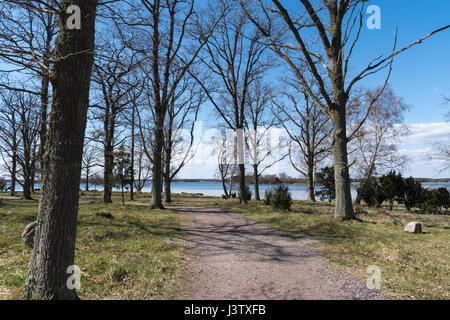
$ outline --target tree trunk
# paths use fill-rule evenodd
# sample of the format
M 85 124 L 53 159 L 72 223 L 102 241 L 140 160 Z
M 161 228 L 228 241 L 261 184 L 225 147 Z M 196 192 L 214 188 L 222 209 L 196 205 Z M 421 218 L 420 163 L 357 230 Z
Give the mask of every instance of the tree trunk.
M 31 178 L 29 174 L 30 173 L 24 173 L 24 177 L 23 192 L 23 198 L 27 200 L 32 200 L 31 193 Z
M 247 203 L 248 201 L 246 195 L 245 188 L 246 190 L 245 171 L 245 150 L 244 131 L 243 127 L 239 127 L 236 132 L 237 136 L 237 143 L 239 167 L 240 189 L 240 203 Z
M 93 57 L 97 0 L 63 0 L 58 3 L 64 13 L 70 5 L 77 5 L 81 10 L 81 30 L 69 30 L 66 23 L 67 15 L 62 13 L 58 21 L 59 31 L 55 44 L 55 62 L 52 80 L 53 94 L 52 105 L 44 157 L 42 193 L 33 250 L 25 287 L 25 296 L 29 299 L 78 299 L 77 294 L 70 281 L 72 275 L 66 272 L 74 265 L 75 245 L 83 146 L 89 100 L 89 94 Z
M 314 164 L 308 166 L 308 178 L 307 176 L 308 184 L 308 196 L 307 200 L 310 201 L 316 202 L 315 195 L 314 173 Z
M 165 203 L 170 203 L 172 202 L 171 195 L 171 188 L 170 169 L 170 156 L 167 156 L 165 165 L 164 180 L 164 191 Z
M 253 165 L 254 170 L 254 174 L 253 176 L 254 180 L 254 184 L 255 200 L 259 201 L 261 200 L 260 197 L 259 184 L 259 180 L 258 165 L 256 164 Z
M 165 173 L 164 182 L 164 189 L 165 203 L 170 203 L 172 202 L 171 193 L 171 184 L 170 177 L 166 174 Z
M 11 185 L 10 194 L 11 196 L 15 196 L 16 194 L 16 183 L 17 183 L 16 179 L 17 169 L 17 156 L 15 151 L 13 151 L 12 163 L 11 170 Z
M 35 194 L 35 187 L 36 173 L 35 166 L 33 163 L 33 165 L 30 178 L 31 182 L 30 180 L 30 185 L 31 193 Z
M 86 170 L 85 185 L 85 191 L 88 192 L 89 192 L 89 171 L 90 171 L 88 167 Z
M 231 197 L 231 196 L 228 191 L 226 186 L 226 182 L 224 177 L 222 175 L 222 185 L 224 192 L 224 194 L 227 199 Z
M 246 197 L 246 193 L 245 172 L 245 165 L 243 164 L 239 164 L 240 182 L 240 203 L 247 203 L 248 201 Z
M 347 148 L 346 123 L 345 107 L 341 107 L 332 111 L 333 133 L 333 152 L 334 162 L 335 180 L 336 198 L 335 219 L 338 220 L 354 219 L 354 213 L 351 195 Z
M 154 209 L 164 209 L 162 201 L 162 152 L 164 141 L 163 131 L 164 127 L 164 115 L 157 115 L 157 120 L 155 123 L 155 132 L 154 155 L 153 171 L 152 190 L 152 200 L 151 207 Z
M 104 154 L 104 180 L 103 203 L 105 204 L 112 203 L 112 190 L 114 181 L 113 180 L 114 159 L 114 155 L 113 150 L 112 141 L 107 141 L 106 144 Z
M 125 206 L 125 202 L 124 189 L 124 184 L 122 180 L 121 184 L 121 188 L 122 202 L 122 206 Z
M 358 187 L 357 191 L 357 195 L 355 200 L 355 204 L 357 205 L 361 205 L 362 197 L 360 189 Z
M 135 164 L 135 108 L 134 105 L 132 110 L 131 129 L 131 164 L 130 171 L 131 169 L 130 189 L 130 196 L 129 200 L 134 202 L 134 192 L 135 172 L 134 166 Z

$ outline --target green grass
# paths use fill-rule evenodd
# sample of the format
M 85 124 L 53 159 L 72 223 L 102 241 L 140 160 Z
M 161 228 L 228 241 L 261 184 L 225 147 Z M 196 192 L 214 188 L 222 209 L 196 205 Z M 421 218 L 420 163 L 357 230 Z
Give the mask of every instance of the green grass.
M 170 211 L 156 211 L 144 206 L 103 205 L 96 203 L 82 203 L 80 207 L 77 237 L 75 264 L 80 267 L 82 273 L 81 288 L 78 292 L 81 299 L 169 299 L 179 294 L 180 279 L 183 275 L 185 248 L 169 240 L 180 236 L 182 232 L 181 223 L 184 218 Z M 20 236 L 25 226 L 36 219 L 38 201 L 2 200 L 3 204 L 0 208 L 0 299 L 21 299 L 31 251 L 22 242 Z M 111 220 L 95 215 L 100 212 L 107 212 L 115 217 Z M 120 198 L 119 194 L 114 198 Z
M 392 213 L 385 210 L 371 210 L 363 208 L 366 212 L 359 215 L 363 222 L 354 221 L 338 222 L 333 219 L 334 205 L 326 203 L 317 203 L 302 201 L 295 201 L 291 212 L 287 213 L 274 211 L 260 202 L 252 201 L 243 207 L 235 200 L 227 200 L 202 198 L 192 201 L 191 205 L 220 207 L 241 214 L 246 218 L 263 224 L 290 234 L 303 235 L 321 239 L 317 244 L 332 264 L 351 274 L 364 283 L 367 279 L 367 268 L 372 265 L 380 267 L 382 279 L 382 289 L 387 299 L 450 299 L 450 216 L 422 215 L 407 212 L 398 205 Z M 423 224 L 425 233 L 420 235 L 404 233 L 404 226 L 411 221 L 417 221 Z

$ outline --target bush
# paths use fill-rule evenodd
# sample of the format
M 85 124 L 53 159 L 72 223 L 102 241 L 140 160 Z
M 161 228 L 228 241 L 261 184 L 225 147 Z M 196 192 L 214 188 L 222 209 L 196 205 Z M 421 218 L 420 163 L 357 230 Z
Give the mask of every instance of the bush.
M 264 204 L 268 206 L 271 205 L 271 200 L 273 195 L 273 191 L 270 189 L 266 190 L 265 193 Z
M 362 200 L 364 200 L 366 204 L 370 207 L 381 207 L 382 203 L 385 201 L 386 197 L 383 190 L 381 185 L 376 178 L 371 177 L 362 182 L 362 183 L 358 190 L 360 194 Z
M 248 185 L 245 185 L 245 199 L 242 200 L 249 201 L 250 201 L 252 197 L 252 193 Z M 242 199 L 240 189 L 239 191 L 239 199 Z
M 321 190 L 317 191 L 316 194 L 320 199 L 322 201 L 328 200 L 330 202 L 336 198 L 335 187 L 335 182 L 334 167 L 326 167 L 316 174 L 316 183 L 321 186 Z
M 269 191 L 269 200 L 267 200 L 267 197 L 268 193 L 266 190 L 266 198 L 265 202 L 270 204 L 271 205 L 273 209 L 277 210 L 290 211 L 292 204 L 292 197 L 288 187 L 286 186 L 280 185 Z
M 378 203 L 376 195 L 378 184 L 375 178 L 371 177 L 362 182 L 362 183 L 358 190 L 360 194 L 362 200 L 370 207 L 375 207 Z
M 380 180 L 381 184 L 382 192 L 383 190 L 384 195 L 389 202 L 389 208 L 392 212 L 393 209 L 394 201 L 401 201 L 404 194 L 404 187 L 403 178 L 401 174 L 394 171 L 390 171 L 387 175 L 382 176 Z
M 420 202 L 419 207 L 422 213 L 435 214 L 446 214 L 450 206 L 450 195 L 449 191 L 445 188 L 440 188 L 431 191 L 429 190 L 423 190 L 422 195 Z
M 405 179 L 403 183 L 403 194 L 401 198 L 400 202 L 404 204 L 407 210 L 410 211 L 412 207 L 416 207 L 420 205 L 420 202 L 423 196 L 424 190 L 420 182 L 416 180 L 412 177 Z

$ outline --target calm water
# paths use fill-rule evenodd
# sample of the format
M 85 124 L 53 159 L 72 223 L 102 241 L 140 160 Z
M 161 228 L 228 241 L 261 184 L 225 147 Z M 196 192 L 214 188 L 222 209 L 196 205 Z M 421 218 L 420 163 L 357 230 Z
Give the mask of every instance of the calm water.
M 222 185 L 218 182 L 174 182 L 172 185 L 172 193 L 185 193 L 202 194 L 206 196 L 213 196 L 220 197 L 223 193 Z M 288 186 L 294 200 L 307 200 L 307 189 L 306 185 L 290 185 Z M 423 183 L 423 186 L 440 187 L 440 186 L 450 188 L 450 182 L 444 183 L 437 183 L 429 182 L 427 183 Z M 263 199 L 265 191 L 266 190 L 274 186 L 271 185 L 260 185 L 260 194 Z M 103 186 L 98 186 L 90 185 L 90 190 L 95 190 L 101 191 Z M 145 192 L 151 192 L 151 183 L 142 190 Z M 354 199 L 356 196 L 356 192 L 355 188 L 352 188 L 352 195 Z M 81 184 L 80 189 L 85 190 L 85 185 Z M 17 192 L 21 190 L 19 184 L 16 188 Z M 250 188 L 253 193 L 254 186 L 250 184 Z M 41 188 L 36 184 L 35 189 Z M 237 186 L 233 189 L 237 192 Z

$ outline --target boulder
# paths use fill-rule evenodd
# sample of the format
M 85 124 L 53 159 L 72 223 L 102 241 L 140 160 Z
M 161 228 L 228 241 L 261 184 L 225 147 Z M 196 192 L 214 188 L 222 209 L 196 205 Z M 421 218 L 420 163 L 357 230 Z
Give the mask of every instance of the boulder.
M 35 231 L 37 224 L 37 222 L 34 222 L 28 225 L 27 225 L 22 234 L 21 237 L 24 243 L 32 248 L 33 248 L 34 242 Z
M 422 224 L 418 222 L 412 222 L 408 224 L 407 224 L 404 230 L 406 232 L 420 234 L 422 233 Z

